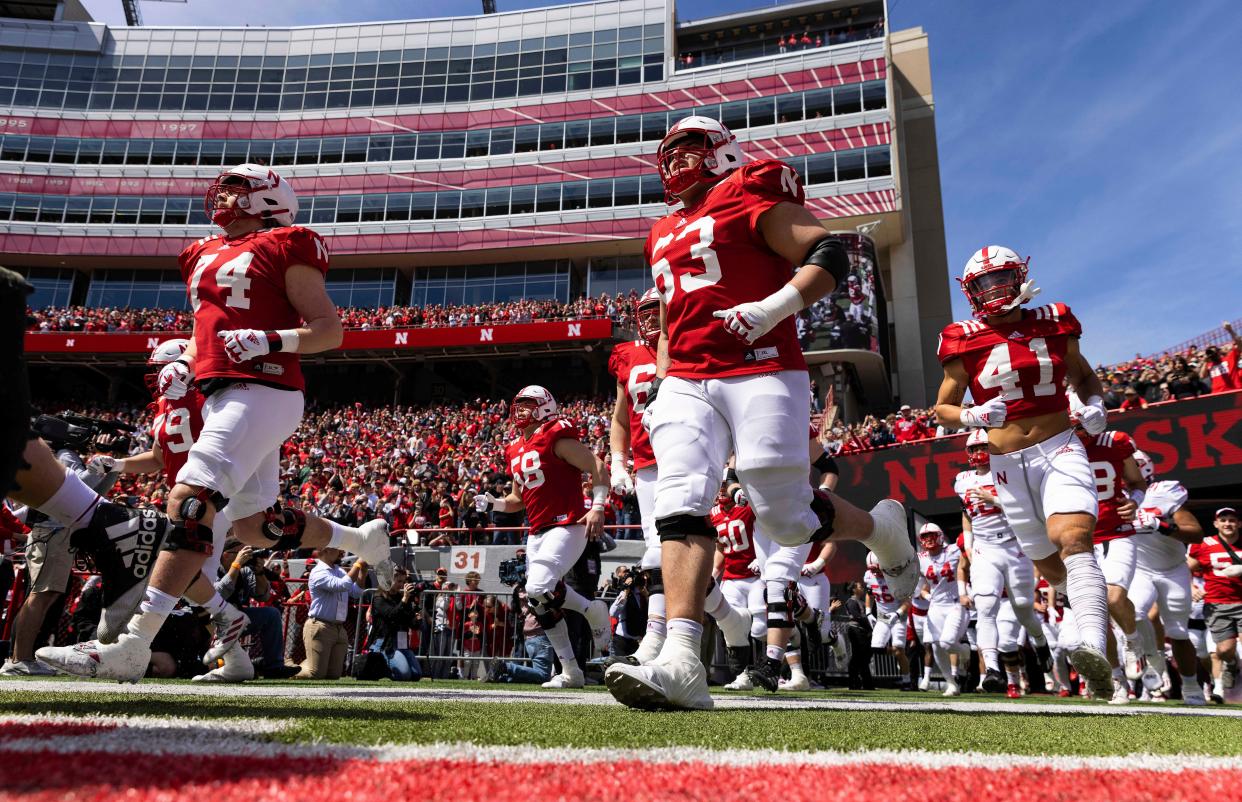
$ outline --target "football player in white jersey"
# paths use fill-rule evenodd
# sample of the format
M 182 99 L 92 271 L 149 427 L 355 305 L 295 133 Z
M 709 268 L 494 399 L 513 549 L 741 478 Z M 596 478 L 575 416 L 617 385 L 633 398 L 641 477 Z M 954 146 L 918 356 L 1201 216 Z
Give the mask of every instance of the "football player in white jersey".
M 866 559 L 866 571 L 863 579 L 876 605 L 876 622 L 872 632 L 871 648 L 888 652 L 894 656 L 901 672 L 900 687 L 903 691 L 911 691 L 910 665 L 906 652 L 907 630 L 907 615 L 910 605 L 910 601 L 900 601 L 894 597 L 888 587 L 878 561 L 873 553 L 868 552 Z
M 1134 457 L 1148 485 L 1139 502 L 1134 521 L 1136 542 L 1138 549 L 1136 574 L 1128 594 L 1137 612 L 1138 632 L 1147 664 L 1141 676 L 1144 684 L 1153 695 L 1161 689 L 1166 668 L 1163 644 L 1154 642 L 1154 632 L 1146 613 L 1154 604 L 1158 609 L 1166 638 L 1171 642 L 1174 658 L 1181 676 L 1183 701 L 1190 705 L 1202 705 L 1206 703 L 1197 679 L 1197 658 L 1188 627 L 1191 609 L 1191 577 L 1186 561 L 1186 545 L 1203 541 L 1204 533 L 1198 521 L 1185 507 L 1188 496 L 1187 489 L 1175 480 L 1156 480 L 1154 465 L 1146 454 L 1136 450 Z
M 956 544 L 946 542 L 943 530 L 934 523 L 926 523 L 918 531 L 921 583 L 930 590 L 930 602 L 927 618 L 927 639 L 931 645 L 937 665 L 945 681 L 944 696 L 957 696 L 961 692 L 953 669 L 955 656 L 958 666 L 964 668 L 969 657 L 968 647 L 961 643 L 969 620 L 966 608 L 961 603 L 957 583 L 957 574 L 960 552 Z
M 973 606 L 979 615 L 976 628 L 979 647 L 986 668 L 982 683 L 983 691 L 998 693 L 1006 690 L 1006 679 L 1001 672 L 998 645 L 997 615 L 1002 597 L 1007 595 L 1014 614 L 1029 634 L 1045 671 L 1051 670 L 1051 652 L 1033 608 L 1035 583 L 1033 566 L 1023 553 L 998 501 L 991 471 L 988 439 L 985 429 L 973 429 L 967 439 L 967 457 L 971 468 L 958 474 L 953 489 L 963 505 L 962 521 L 965 549 L 959 569 L 961 604 Z M 1020 655 L 1005 653 L 1006 664 L 1020 663 Z M 970 595 L 965 591 L 969 582 Z

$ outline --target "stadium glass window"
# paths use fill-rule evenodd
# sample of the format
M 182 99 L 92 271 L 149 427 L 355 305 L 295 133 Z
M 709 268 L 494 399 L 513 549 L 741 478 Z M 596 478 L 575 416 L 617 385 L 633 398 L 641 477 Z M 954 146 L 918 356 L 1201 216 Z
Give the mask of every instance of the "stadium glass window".
M 834 108 L 836 116 L 861 112 L 862 107 L 860 86 L 856 85 L 837 86 L 833 91 L 834 95 Z
M 199 163 L 199 153 L 201 142 L 196 140 L 179 140 L 176 145 L 176 149 L 174 159 L 174 164 L 179 165 L 195 165 Z
M 540 149 L 545 150 L 558 150 L 563 147 L 564 137 L 564 125 L 561 123 L 549 123 L 539 126 L 540 140 Z
M 774 100 L 770 98 L 760 98 L 747 101 L 749 122 L 750 128 L 775 124 L 775 115 Z
M 375 222 L 383 220 L 385 215 L 386 195 L 363 195 L 362 200 L 359 222 Z
M 349 308 L 374 308 L 391 306 L 394 302 L 397 282 L 396 270 L 392 268 L 364 268 L 342 271 L 330 271 L 325 283 L 329 296 L 338 307 Z
M 537 187 L 531 186 L 518 186 L 511 189 L 510 198 L 510 214 L 530 214 L 535 212 Z
M 585 121 L 565 123 L 565 136 L 564 147 L 569 148 L 586 147 L 589 141 L 589 124 Z
M 153 165 L 169 165 L 173 164 L 176 152 L 177 144 L 175 140 L 155 140 L 152 144 L 150 162 Z
M 831 153 L 811 155 L 807 157 L 807 168 L 803 175 L 804 182 L 808 184 L 816 184 L 831 183 L 835 181 L 835 156 Z
M 597 180 L 588 183 L 588 206 L 591 208 L 601 208 L 613 206 L 612 192 L 613 188 L 613 181 Z
M 842 182 L 866 178 L 864 154 L 862 150 L 839 151 L 836 155 L 837 171 L 837 180 Z
M 865 153 L 867 176 L 871 178 L 886 176 L 891 174 L 891 159 L 888 147 L 875 147 L 873 148 L 868 148 Z
M 31 162 L 48 162 L 51 160 L 53 141 L 51 137 L 30 137 L 26 153 L 25 160 Z
M 662 183 L 658 175 L 650 174 L 644 174 L 640 180 L 640 188 L 641 202 L 645 204 L 650 203 L 658 203 L 664 201 L 664 191 Z
M 615 136 L 615 118 L 611 117 L 605 117 L 589 120 L 590 139 L 589 142 L 590 146 L 600 146 L 613 144 Z
M 63 222 L 65 203 L 65 197 L 46 196 L 41 199 L 38 215 L 38 222 L 43 223 L 47 223 L 58 224 Z
M 435 193 L 427 192 L 413 194 L 412 198 L 410 216 L 410 220 L 422 220 L 433 219 L 435 216 L 435 208 L 436 200 Z
M 16 198 L 14 208 L 12 215 L 12 219 L 16 221 L 34 222 L 37 221 L 39 206 L 39 196 L 23 195 L 18 194 Z
M 415 159 L 416 155 L 417 135 L 398 135 L 393 138 L 391 161 L 411 161 Z
M 663 113 L 651 113 L 642 115 L 641 120 L 641 136 L 644 141 L 660 141 L 668 131 L 668 123 L 667 114 Z
M 641 134 L 641 118 L 636 115 L 615 118 L 616 126 L 616 144 L 636 142 L 640 140 Z
M 164 215 L 164 223 L 168 225 L 184 225 L 188 224 L 191 205 L 190 199 L 182 198 L 169 198 L 166 203 Z M 72 205 L 73 199 L 70 199 L 70 204 Z
M 458 191 L 446 191 L 434 193 L 436 198 L 436 208 L 435 217 L 438 219 L 451 219 L 459 217 L 460 203 L 462 193 Z
M 61 307 L 70 305 L 75 276 L 75 272 L 69 269 L 55 268 L 31 268 L 27 271 L 22 271 L 34 290 L 27 298 L 27 304 L 34 309 L 42 309 L 50 306 Z
M 336 220 L 336 222 L 343 223 L 354 223 L 359 221 L 361 212 L 362 196 L 356 195 L 343 195 L 338 198 Z
M 876 110 L 886 108 L 886 89 L 883 81 L 873 81 L 862 85 L 863 108 L 866 110 Z
M 387 204 L 385 215 L 385 220 L 399 220 L 403 221 L 409 219 L 412 194 L 404 193 L 392 194 L 387 196 Z
M 114 223 L 121 225 L 135 225 L 137 222 L 141 199 L 136 197 L 120 197 L 116 199 L 116 209 L 114 215 Z
M 87 292 L 85 306 L 99 308 L 165 308 L 188 309 L 188 298 L 184 282 L 178 272 L 122 269 L 109 269 L 93 273 Z
M 489 152 L 490 131 L 486 130 L 480 131 L 471 131 L 467 132 L 466 136 L 465 157 L 474 157 L 487 156 Z
M 510 187 L 495 187 L 486 190 L 486 197 L 484 214 L 487 216 L 503 216 L 509 213 Z
M 417 159 L 422 160 L 434 160 L 440 158 L 441 138 L 441 133 L 421 133 L 418 138 Z
M 461 197 L 460 218 L 466 218 L 479 217 L 484 215 L 484 208 L 485 192 L 482 190 L 469 190 L 461 193 Z
M 92 199 L 89 219 L 89 223 L 94 224 L 109 224 L 113 222 L 116 200 L 115 198 L 96 197 Z
M 813 90 L 806 93 L 804 98 L 805 110 L 806 119 L 812 119 L 832 116 L 832 89 L 823 89 L 821 90 Z
M 297 142 L 294 140 L 278 140 L 273 144 L 272 159 L 272 165 L 279 166 L 292 164 L 296 161 Z
M 562 202 L 561 209 L 566 211 L 586 208 L 587 182 L 583 181 L 576 181 L 574 182 L 568 182 L 562 185 Z
M 70 197 L 67 202 L 64 222 L 67 224 L 83 224 L 89 222 L 89 216 L 91 204 L 91 197 Z
M 103 144 L 103 151 L 101 159 L 101 164 L 123 164 L 127 147 L 127 142 L 124 140 L 105 140 Z
M 342 155 L 345 139 L 340 137 L 331 137 L 320 140 L 320 144 L 317 162 L 321 164 L 341 163 L 342 159 Z
M 731 130 L 738 130 L 746 128 L 748 119 L 747 114 L 747 103 L 743 101 L 726 103 L 721 106 L 721 120 L 724 125 Z
M 140 199 L 140 203 L 138 221 L 139 225 L 161 225 L 164 221 L 164 211 L 165 199 L 160 197 L 152 198 L 147 197 Z
M 311 224 L 330 224 L 336 221 L 337 198 L 325 196 L 321 196 L 314 199 L 314 204 L 310 219 Z
M 199 152 L 198 160 L 199 166 L 223 166 L 224 162 L 224 141 L 218 140 L 206 140 L 202 142 Z
M 442 135 L 441 153 L 439 158 L 444 159 L 460 159 L 464 157 L 465 153 L 465 136 L 464 132 L 447 132 Z
M 776 98 L 776 112 L 778 122 L 784 123 L 800 121 L 803 117 L 803 97 L 799 94 L 781 96 Z
M 515 145 L 514 149 L 515 153 L 533 152 L 539 149 L 539 126 L 534 125 L 518 126 L 515 132 Z
M 103 144 L 102 140 L 96 139 L 83 139 L 78 143 L 77 164 L 99 164 L 101 157 Z
M 543 184 L 537 186 L 536 203 L 536 212 L 551 212 L 560 210 L 561 184 Z
M 605 293 L 614 297 L 625 294 L 633 290 L 640 293 L 646 290 L 651 284 L 650 273 L 641 256 L 623 256 L 619 257 L 605 257 L 591 260 L 588 268 L 587 283 L 587 294 L 596 298 Z
M 29 140 L 28 137 L 8 135 L 4 137 L 2 146 L 0 144 L 0 159 L 11 161 L 21 161 L 25 159 L 26 152 Z
M 0 220 L 8 220 L 12 218 L 13 207 L 16 199 L 15 195 L 11 193 L 0 193 Z
M 223 164 L 231 167 L 248 162 L 249 144 L 246 140 L 228 140 L 225 144 L 225 149 L 223 157 Z
M 613 204 L 619 206 L 635 205 L 639 203 L 640 193 L 640 180 L 639 176 L 616 178 L 613 183 L 613 191 L 614 195 Z

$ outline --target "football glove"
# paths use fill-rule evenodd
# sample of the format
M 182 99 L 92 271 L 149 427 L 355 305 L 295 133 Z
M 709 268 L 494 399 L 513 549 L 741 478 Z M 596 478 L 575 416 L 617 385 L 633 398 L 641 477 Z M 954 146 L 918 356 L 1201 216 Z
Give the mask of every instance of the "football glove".
M 1101 398 L 1094 395 L 1087 403 L 1077 410 L 1073 417 L 1080 426 L 1090 435 L 1099 435 L 1107 429 L 1107 412 Z
M 787 284 L 761 301 L 744 303 L 712 313 L 714 317 L 722 319 L 724 327 L 735 336 L 749 344 L 753 344 L 772 330 L 778 324 L 786 318 L 800 311 L 804 305 L 800 292 L 793 286 Z
M 762 572 L 762 564 L 758 559 L 754 559 L 747 566 L 747 570 L 756 577 L 760 576 Z
M 627 469 L 625 456 L 618 452 L 612 453 L 610 471 L 612 492 L 620 495 L 624 495 L 634 492 L 634 482 Z
M 1005 400 L 998 396 L 983 404 L 962 409 L 960 416 L 961 423 L 966 427 L 977 428 L 999 428 L 1004 425 L 1007 413 Z
M 804 565 L 801 569 L 801 574 L 804 576 L 812 576 L 821 572 L 824 567 L 824 561 L 821 559 L 817 559 L 812 562 Z
M 271 346 L 266 332 L 262 330 L 248 329 L 220 331 L 217 336 L 222 340 L 227 355 L 230 361 L 239 364 L 258 357 L 268 355 L 271 351 Z
M 731 495 L 734 504 L 738 506 L 749 506 L 749 499 L 743 488 L 740 485 L 732 490 Z
M 179 359 L 164 366 L 158 375 L 157 384 L 158 390 L 161 395 L 170 400 L 178 400 L 185 396 L 194 377 L 193 369 L 189 364 Z
M 116 467 L 118 460 L 111 456 L 99 454 L 89 458 L 86 467 L 91 473 L 101 477 L 117 469 Z

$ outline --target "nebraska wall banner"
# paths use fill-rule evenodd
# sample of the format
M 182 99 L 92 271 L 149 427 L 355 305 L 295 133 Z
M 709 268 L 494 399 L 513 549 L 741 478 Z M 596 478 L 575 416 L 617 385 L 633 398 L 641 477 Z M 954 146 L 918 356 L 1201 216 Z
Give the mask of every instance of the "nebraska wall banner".
M 340 350 L 414 350 L 439 348 L 607 339 L 612 336 L 613 323 L 605 318 L 573 321 L 560 321 L 456 327 L 396 329 L 346 330 Z M 125 333 L 60 332 L 56 333 L 27 333 L 24 350 L 29 353 L 53 353 L 112 354 L 147 353 L 165 340 L 186 334 L 145 332 Z
M 1109 428 L 1127 432 L 1153 460 L 1158 474 L 1179 480 L 1190 489 L 1242 483 L 1242 390 L 1179 401 L 1167 402 L 1124 413 L 1110 412 Z M 965 434 L 868 452 L 837 457 L 841 472 L 840 489 L 850 501 L 866 508 L 884 498 L 894 498 L 928 516 L 957 512 L 961 508 L 952 490 L 955 474 L 966 469 Z

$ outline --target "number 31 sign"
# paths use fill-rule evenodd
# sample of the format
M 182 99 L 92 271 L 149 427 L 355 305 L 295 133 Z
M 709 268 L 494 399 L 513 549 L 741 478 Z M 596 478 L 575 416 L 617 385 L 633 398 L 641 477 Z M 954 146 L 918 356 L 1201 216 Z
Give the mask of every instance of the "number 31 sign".
M 459 547 L 452 550 L 450 557 L 450 564 L 449 573 L 454 574 L 465 574 L 472 571 L 483 573 L 485 568 L 485 557 L 486 553 L 484 549 L 475 547 Z

